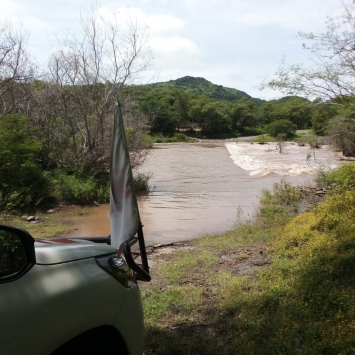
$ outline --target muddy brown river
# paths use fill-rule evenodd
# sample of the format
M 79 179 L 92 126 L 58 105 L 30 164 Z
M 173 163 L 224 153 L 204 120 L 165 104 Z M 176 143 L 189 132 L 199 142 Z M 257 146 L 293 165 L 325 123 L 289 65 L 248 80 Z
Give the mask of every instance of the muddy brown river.
M 241 168 L 235 158 L 231 157 L 232 151 L 231 147 L 227 148 L 224 142 L 189 143 L 159 144 L 152 150 L 140 172 L 153 174 L 149 183 L 151 191 L 149 195 L 139 197 L 139 206 L 147 245 L 192 239 L 205 235 L 221 232 L 231 229 L 239 222 L 253 216 L 261 191 L 272 187 L 275 182 L 279 182 L 283 174 L 274 173 L 270 168 L 266 176 Z M 64 220 L 71 224 L 73 228 L 68 236 L 104 236 L 110 234 L 110 226 L 108 214 L 108 204 L 97 207 L 70 207 L 61 212 Z M 294 185 L 309 184 L 313 181 L 313 176 L 302 171 L 299 175 L 285 176 L 285 179 Z M 267 160 L 263 163 L 257 163 L 270 167 L 274 160 L 266 149 L 256 154 L 258 159 L 265 154 Z M 303 154 L 302 161 L 306 159 L 306 150 L 296 154 Z M 285 159 L 291 163 L 295 158 L 290 155 Z M 335 162 L 338 157 L 331 157 Z M 238 153 L 239 159 L 242 153 Z

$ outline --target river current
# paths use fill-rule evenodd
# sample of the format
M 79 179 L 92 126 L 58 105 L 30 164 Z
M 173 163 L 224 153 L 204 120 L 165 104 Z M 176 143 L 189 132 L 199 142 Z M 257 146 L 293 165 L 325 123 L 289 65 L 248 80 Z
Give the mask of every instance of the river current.
M 282 155 L 278 152 L 275 144 L 261 145 L 248 142 L 202 142 L 189 144 L 181 143 L 157 144 L 150 153 L 144 165 L 140 168 L 140 172 L 151 174 L 150 184 L 150 193 L 146 196 L 141 196 L 138 201 L 147 245 L 185 240 L 229 230 L 239 222 L 252 217 L 263 189 L 268 189 L 283 178 L 294 185 L 312 185 L 314 173 L 320 168 L 333 168 L 340 164 L 339 156 L 326 148 L 318 149 L 315 156 L 305 147 L 299 147 L 295 144 L 286 144 Z M 97 207 L 81 208 L 85 215 L 77 216 L 78 207 L 71 207 L 64 210 L 62 218 L 72 224 L 73 229 L 68 236 L 102 236 L 110 234 L 110 226 L 108 214 L 108 204 Z

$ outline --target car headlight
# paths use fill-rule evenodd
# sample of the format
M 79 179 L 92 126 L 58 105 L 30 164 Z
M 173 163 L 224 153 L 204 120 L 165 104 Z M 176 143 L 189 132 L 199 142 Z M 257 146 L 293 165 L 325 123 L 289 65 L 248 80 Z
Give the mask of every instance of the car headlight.
M 122 285 L 127 288 L 132 287 L 134 283 L 133 272 L 129 267 L 124 259 L 116 255 L 110 255 L 112 256 L 97 257 L 96 260 L 97 264 L 104 270 L 112 276 Z

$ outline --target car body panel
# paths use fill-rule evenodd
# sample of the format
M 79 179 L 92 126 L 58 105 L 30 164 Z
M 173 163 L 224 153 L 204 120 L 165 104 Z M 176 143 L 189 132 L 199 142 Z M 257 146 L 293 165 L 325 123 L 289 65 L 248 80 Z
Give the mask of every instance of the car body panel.
M 86 331 L 102 325 L 114 325 L 124 337 L 127 345 L 132 355 L 142 354 L 143 348 L 142 340 L 143 324 L 143 317 L 139 287 L 135 285 L 129 289 L 124 288 L 120 283 L 97 265 L 93 257 L 65 263 L 59 260 L 65 260 L 67 253 L 77 258 L 88 257 L 91 253 L 102 253 L 102 248 L 96 244 L 91 243 L 101 251 L 95 252 L 84 243 L 77 252 L 61 248 L 55 249 L 50 257 L 44 259 L 43 254 L 39 259 L 47 263 L 55 261 L 61 263 L 54 265 L 36 265 L 26 274 L 18 280 L 1 285 L 0 302 L 1 315 L 0 320 L 0 344 L 1 354 L 30 354 L 47 355 L 69 340 Z M 110 246 L 103 251 L 113 251 Z
M 53 264 L 60 263 L 103 255 L 116 252 L 115 248 L 106 244 L 99 244 L 84 240 L 64 238 L 52 239 L 35 239 L 35 244 L 36 264 Z

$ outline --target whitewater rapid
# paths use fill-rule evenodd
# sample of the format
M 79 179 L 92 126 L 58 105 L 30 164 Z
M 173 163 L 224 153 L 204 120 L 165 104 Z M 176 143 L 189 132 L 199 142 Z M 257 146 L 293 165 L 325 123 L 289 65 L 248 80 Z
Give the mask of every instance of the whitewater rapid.
M 264 176 L 273 173 L 284 176 L 295 176 L 303 174 L 316 174 L 320 169 L 327 170 L 333 169 L 342 164 L 340 160 L 342 153 L 333 152 L 329 146 L 324 146 L 313 151 L 307 146 L 299 146 L 295 143 L 291 142 L 287 143 L 283 143 L 283 151 L 281 155 L 278 149 L 276 143 L 260 144 L 248 142 L 227 142 L 225 145 L 234 163 L 246 171 L 250 171 L 250 175 L 259 175 Z

